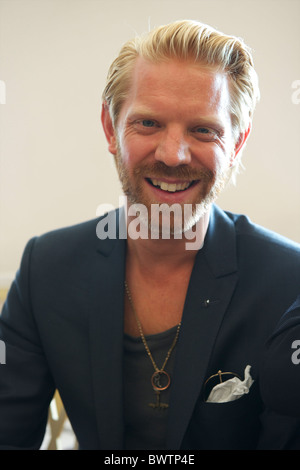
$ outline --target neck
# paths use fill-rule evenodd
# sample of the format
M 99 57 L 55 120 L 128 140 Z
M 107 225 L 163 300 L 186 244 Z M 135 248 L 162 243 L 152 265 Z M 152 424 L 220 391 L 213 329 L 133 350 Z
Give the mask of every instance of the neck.
M 197 223 L 196 245 L 185 245 L 194 241 L 186 237 L 165 239 L 137 238 L 127 237 L 126 270 L 125 277 L 129 287 L 134 303 L 137 312 L 145 334 L 154 334 L 164 331 L 178 324 L 181 320 L 189 283 L 198 250 L 203 244 L 209 221 L 209 214 L 207 214 Z M 125 303 L 124 326 L 125 330 L 129 335 L 139 336 L 139 332 L 128 301 Z
M 209 222 L 209 211 L 201 217 L 201 218 L 193 228 L 194 234 L 190 231 L 178 238 L 173 237 L 168 239 L 161 239 L 163 238 L 154 239 L 149 236 L 148 238 L 140 238 L 134 239 L 128 236 L 127 241 L 127 261 L 129 257 L 133 261 L 137 262 L 144 273 L 151 272 L 159 267 L 163 267 L 167 270 L 174 268 L 179 265 L 182 266 L 188 264 L 193 263 L 196 255 L 198 251 L 203 245 Z M 132 221 L 128 216 L 127 225 Z

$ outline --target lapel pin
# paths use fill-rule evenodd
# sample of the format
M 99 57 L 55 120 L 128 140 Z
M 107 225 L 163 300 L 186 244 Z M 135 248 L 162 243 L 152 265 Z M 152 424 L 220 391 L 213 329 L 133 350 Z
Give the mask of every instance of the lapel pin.
M 201 305 L 203 306 L 201 307 L 207 308 L 211 306 L 211 305 L 216 303 L 220 301 L 218 299 L 214 300 L 207 299 L 203 301 Z

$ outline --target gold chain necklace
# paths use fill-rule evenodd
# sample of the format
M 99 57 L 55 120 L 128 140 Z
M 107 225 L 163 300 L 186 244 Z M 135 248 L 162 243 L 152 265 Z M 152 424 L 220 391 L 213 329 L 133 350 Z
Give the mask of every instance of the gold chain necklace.
M 164 370 L 174 348 L 177 342 L 181 325 L 181 322 L 178 324 L 175 337 L 171 346 L 167 354 L 163 364 L 161 368 L 158 367 L 152 355 L 147 342 L 139 319 L 135 310 L 133 302 L 129 288 L 125 279 L 125 287 L 128 298 L 138 327 L 141 338 L 147 353 L 151 361 L 155 371 L 151 378 L 151 384 L 156 395 L 156 404 L 150 403 L 149 407 L 163 409 L 168 408 L 169 405 L 165 403 L 160 403 L 160 392 L 167 389 L 170 385 L 171 382 L 170 375 Z

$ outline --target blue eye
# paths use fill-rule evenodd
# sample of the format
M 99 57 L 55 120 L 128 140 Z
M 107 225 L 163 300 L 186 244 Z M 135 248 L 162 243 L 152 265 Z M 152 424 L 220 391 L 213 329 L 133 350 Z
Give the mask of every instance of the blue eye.
M 155 124 L 154 121 L 150 120 L 143 120 L 142 123 L 143 126 L 146 127 L 154 127 Z
M 196 129 L 196 132 L 204 134 L 207 134 L 211 132 L 209 129 L 200 127 Z
M 210 142 L 216 140 L 218 136 L 218 132 L 213 129 L 199 126 L 194 128 L 193 129 L 194 136 L 199 140 Z

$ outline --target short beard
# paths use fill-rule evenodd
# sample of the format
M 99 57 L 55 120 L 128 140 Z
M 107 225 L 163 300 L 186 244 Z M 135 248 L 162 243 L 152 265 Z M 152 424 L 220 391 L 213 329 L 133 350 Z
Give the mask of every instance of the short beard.
M 119 177 L 124 194 L 127 196 L 129 205 L 136 206 L 138 211 L 138 205 L 143 204 L 147 207 L 147 216 L 139 215 L 139 219 L 142 225 L 147 228 L 152 237 L 157 238 L 161 238 L 164 234 L 164 217 L 169 217 L 169 222 L 168 229 L 171 236 L 177 239 L 186 232 L 191 230 L 209 210 L 211 206 L 225 187 L 230 179 L 231 173 L 231 169 L 227 166 L 225 170 L 220 171 L 216 174 L 209 170 L 205 169 L 193 169 L 186 165 L 181 165 L 177 167 L 170 167 L 161 162 L 156 162 L 151 165 L 145 165 L 134 169 L 132 177 L 130 177 L 128 170 L 125 166 L 119 152 L 115 157 L 115 161 Z M 196 202 L 187 201 L 180 210 L 176 215 L 176 211 L 171 212 L 172 205 L 159 204 L 153 200 L 145 201 L 141 182 L 145 176 L 155 179 L 158 179 L 167 177 L 180 180 L 193 181 L 201 180 L 202 190 L 199 195 Z M 175 204 L 172 206 L 180 206 Z

